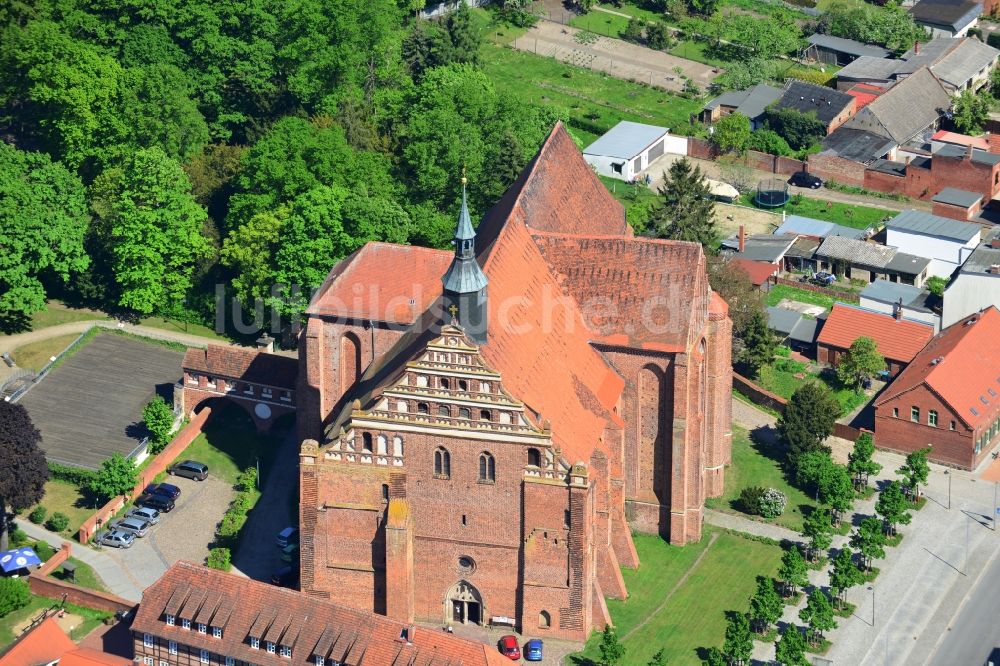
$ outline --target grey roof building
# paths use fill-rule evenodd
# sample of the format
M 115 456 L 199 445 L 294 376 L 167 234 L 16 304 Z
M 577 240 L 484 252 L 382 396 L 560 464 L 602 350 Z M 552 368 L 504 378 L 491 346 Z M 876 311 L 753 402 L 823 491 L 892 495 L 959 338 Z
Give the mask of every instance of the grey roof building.
M 930 292 L 924 289 L 910 285 L 878 279 L 863 289 L 860 294 L 860 298 L 879 302 L 885 304 L 892 305 L 900 303 L 906 308 L 918 310 L 925 312 L 932 312 L 931 308 L 927 306 L 927 300 L 931 296 Z
M 950 187 L 946 187 L 931 199 L 933 202 L 965 208 L 970 208 L 974 206 L 982 200 L 982 194 Z
M 774 103 L 772 108 L 779 109 L 791 109 L 806 114 L 815 113 L 816 118 L 828 126 L 842 115 L 848 108 L 853 109 L 855 102 L 855 98 L 849 94 L 813 84 L 793 79 L 787 82 L 780 98 Z
M 851 129 L 862 130 L 891 139 L 898 145 L 904 144 L 923 131 L 935 125 L 939 118 L 951 107 L 951 97 L 941 84 L 927 68 L 921 68 L 893 86 L 885 93 L 867 105 L 844 125 Z
M 663 136 L 668 133 L 669 128 L 627 121 L 621 121 L 591 144 L 584 149 L 584 154 L 599 155 L 629 159 L 639 154 Z
M 908 275 L 918 276 L 923 274 L 931 263 L 931 259 L 915 255 L 897 251 L 889 261 L 885 267 L 888 272 Z
M 836 65 L 845 65 L 862 56 L 884 58 L 891 56 L 891 52 L 884 48 L 844 38 L 825 34 L 817 33 L 809 36 L 807 40 L 810 45 L 806 50 L 807 57 L 812 57 L 819 61 Z
M 765 308 L 768 318 L 768 327 L 784 339 L 804 345 L 810 345 L 815 342 L 821 321 L 815 318 L 807 317 L 800 313 L 773 306 Z
M 839 80 L 878 82 L 891 82 L 902 61 L 880 57 L 862 56 L 842 68 L 837 74 Z
M 970 160 L 975 163 L 991 166 L 1000 163 L 1000 154 L 986 151 L 979 149 L 973 149 Z M 968 154 L 968 148 L 952 144 L 948 144 L 941 147 L 935 155 L 935 157 L 942 157 L 962 159 Z
M 976 39 L 969 38 L 954 40 L 948 40 L 960 42 L 930 67 L 932 72 L 951 92 L 963 89 L 968 86 L 970 82 L 980 78 L 985 79 L 988 75 L 988 71 L 996 64 L 1000 51 Z
M 778 236 L 791 234 L 812 236 L 822 238 L 830 236 L 842 236 L 857 239 L 862 239 L 867 235 L 868 230 L 848 227 L 837 224 L 796 215 L 788 215 L 783 222 L 773 234 Z
M 721 244 L 721 250 L 731 252 L 742 258 L 754 261 L 759 261 L 771 263 L 777 263 L 783 258 L 795 240 L 795 236 L 776 236 L 768 234 L 746 236 L 743 252 L 739 252 L 739 238 L 735 237 L 724 240 Z
M 845 159 L 865 164 L 870 164 L 888 154 L 897 144 L 893 139 L 877 132 L 853 128 L 849 122 L 838 128 L 824 138 L 821 144 L 823 151 L 830 151 Z
M 707 103 L 703 109 L 702 118 L 703 122 L 710 123 L 716 121 L 722 114 L 723 110 L 742 114 L 751 120 L 752 125 L 759 121 L 767 107 L 781 96 L 782 90 L 765 84 L 757 84 L 751 88 L 741 91 L 731 91 L 724 93 Z
M 942 238 L 965 243 L 974 238 L 979 239 L 982 227 L 977 224 L 951 219 L 911 209 L 902 212 L 886 224 L 887 229 L 903 231 Z
M 935 36 L 964 36 L 968 29 L 975 24 L 983 9 L 982 3 L 974 0 L 920 0 L 909 10 L 916 24 L 930 28 Z
M 858 264 L 878 268 L 886 268 L 896 253 L 896 250 L 885 246 L 854 239 L 837 236 L 831 236 L 823 241 L 817 252 L 818 256 L 854 264 Z

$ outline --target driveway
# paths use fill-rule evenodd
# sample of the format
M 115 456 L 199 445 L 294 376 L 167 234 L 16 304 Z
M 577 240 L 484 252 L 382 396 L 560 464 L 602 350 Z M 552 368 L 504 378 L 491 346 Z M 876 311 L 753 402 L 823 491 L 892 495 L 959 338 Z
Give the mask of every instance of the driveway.
M 144 589 L 153 583 L 175 562 L 185 560 L 200 564 L 204 563 L 213 540 L 217 525 L 235 495 L 232 485 L 210 475 L 204 482 L 169 476 L 168 482 L 181 487 L 181 494 L 173 511 L 161 515 L 161 520 L 145 537 L 136 540 L 130 549 L 101 548 L 111 557 Z
M 267 475 L 263 480 L 263 493 L 244 526 L 239 549 L 234 555 L 233 565 L 236 570 L 255 580 L 269 581 L 272 573 L 286 563 L 280 561 L 280 552 L 275 543 L 276 534 L 286 526 L 298 524 L 298 440 L 293 427 L 283 440 Z

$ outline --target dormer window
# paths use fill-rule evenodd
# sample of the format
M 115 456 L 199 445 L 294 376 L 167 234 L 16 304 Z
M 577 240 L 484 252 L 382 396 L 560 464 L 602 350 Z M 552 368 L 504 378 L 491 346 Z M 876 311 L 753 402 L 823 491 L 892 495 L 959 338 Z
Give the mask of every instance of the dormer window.
M 212 627 L 212 634 L 214 638 L 222 639 L 222 628 L 220 627 Z
M 198 623 L 197 625 L 197 629 L 198 633 L 203 634 L 207 634 L 207 627 L 206 625 L 202 623 Z
M 175 616 L 170 614 L 165 615 L 166 624 L 169 626 L 175 626 Z
M 280 646 L 279 651 L 280 657 L 291 658 L 292 654 L 292 649 L 288 646 Z
M 266 652 L 270 654 L 275 654 L 276 652 L 276 647 L 274 643 L 269 641 L 265 641 Z
M 182 628 L 185 629 L 190 630 L 191 628 L 191 621 L 188 619 L 182 619 Z
M 259 649 L 260 645 L 259 642 L 259 638 L 255 637 L 250 637 L 250 647 L 253 649 Z

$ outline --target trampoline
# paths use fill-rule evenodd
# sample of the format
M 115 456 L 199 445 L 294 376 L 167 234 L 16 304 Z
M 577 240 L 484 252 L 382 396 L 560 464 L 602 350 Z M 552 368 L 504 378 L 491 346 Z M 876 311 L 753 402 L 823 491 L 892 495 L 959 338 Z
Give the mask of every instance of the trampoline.
M 762 207 L 769 208 L 774 208 L 783 206 L 788 203 L 790 197 L 788 191 L 788 185 L 786 181 L 778 178 L 763 179 L 758 184 L 755 199 L 756 204 Z

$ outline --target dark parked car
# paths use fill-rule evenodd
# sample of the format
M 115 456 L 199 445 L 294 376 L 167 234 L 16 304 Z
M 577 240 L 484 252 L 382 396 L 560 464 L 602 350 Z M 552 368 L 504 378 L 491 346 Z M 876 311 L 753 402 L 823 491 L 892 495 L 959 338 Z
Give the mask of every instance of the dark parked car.
M 543 657 L 543 641 L 540 639 L 531 639 L 524 645 L 524 657 L 526 661 L 542 661 Z
M 150 495 L 154 494 L 164 496 L 171 500 L 175 501 L 181 493 L 181 489 L 175 485 L 164 483 L 152 484 L 146 487 L 144 494 Z
M 205 480 L 208 475 L 208 468 L 206 464 L 191 460 L 186 460 L 171 466 L 168 470 L 169 474 L 188 478 L 199 481 Z
M 498 644 L 498 650 L 503 655 L 514 661 L 519 661 L 521 654 L 520 649 L 518 644 L 517 637 L 513 635 L 505 635 L 500 640 Z
M 276 541 L 278 547 L 283 549 L 290 544 L 297 544 L 299 541 L 299 530 L 294 527 L 287 527 L 282 529 L 277 536 Z
M 121 548 L 130 548 L 136 537 L 131 533 L 115 529 L 112 530 L 104 532 L 97 539 L 100 544 L 110 546 Z
M 275 571 L 271 577 L 271 584 L 282 587 L 295 588 L 299 585 L 299 568 L 297 564 L 292 564 L 283 567 Z
M 281 550 L 281 560 L 288 563 L 293 563 L 297 561 L 299 556 L 299 544 L 289 544 Z
M 823 185 L 823 181 L 819 177 L 809 173 L 806 171 L 797 171 L 789 178 L 789 183 L 795 186 L 807 188 L 818 189 Z
M 145 493 L 136 499 L 137 505 L 155 509 L 161 513 L 167 513 L 173 510 L 175 505 L 173 500 L 165 496 L 154 493 Z

